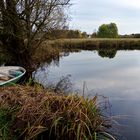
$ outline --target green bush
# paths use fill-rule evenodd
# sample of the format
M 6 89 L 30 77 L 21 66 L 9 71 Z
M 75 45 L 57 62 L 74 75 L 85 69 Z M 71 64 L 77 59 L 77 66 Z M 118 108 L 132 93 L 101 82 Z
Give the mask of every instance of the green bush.
M 97 37 L 104 38 L 117 38 L 118 36 L 118 29 L 116 24 L 115 23 L 111 23 L 109 24 L 104 24 L 100 26 L 97 33 Z

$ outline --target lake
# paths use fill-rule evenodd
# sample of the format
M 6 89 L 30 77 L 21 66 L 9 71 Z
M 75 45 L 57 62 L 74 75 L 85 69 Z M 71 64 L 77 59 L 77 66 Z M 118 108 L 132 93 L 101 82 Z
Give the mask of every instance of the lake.
M 140 51 L 136 50 L 126 51 L 118 51 L 114 53 L 109 53 L 112 55 L 107 57 L 107 54 L 103 55 L 105 53 L 100 51 L 84 51 L 68 53 L 64 54 L 57 63 L 52 62 L 52 64 L 48 66 L 47 63 L 43 64 L 36 72 L 35 76 L 36 80 L 43 84 L 45 86 L 56 84 L 63 77 L 68 77 L 72 84 L 73 90 L 80 91 L 80 89 L 82 93 L 84 86 L 84 96 L 91 98 L 96 94 L 108 97 L 111 108 L 110 109 L 111 115 L 116 122 L 116 125 L 113 126 L 116 134 L 118 135 L 119 139 L 124 140 L 140 140 L 140 134 L 139 132 L 140 128 L 140 71 Z

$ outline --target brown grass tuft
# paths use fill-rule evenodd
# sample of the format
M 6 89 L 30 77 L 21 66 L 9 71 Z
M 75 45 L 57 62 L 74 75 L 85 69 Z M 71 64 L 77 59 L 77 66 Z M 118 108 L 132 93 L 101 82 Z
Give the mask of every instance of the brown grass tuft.
M 0 123 L 1 123 L 0 127 L 2 136 L 5 136 L 3 132 L 5 132 L 5 123 L 8 119 L 10 126 L 9 124 L 6 130 L 7 130 L 7 139 L 12 137 L 13 138 L 23 140 L 21 139 L 28 140 L 35 140 L 33 139 L 44 140 L 50 139 L 57 140 L 67 140 L 65 139 L 74 140 L 81 140 L 86 139 L 90 140 L 97 139 L 100 132 L 103 132 L 107 129 L 104 127 L 106 122 L 102 117 L 97 104 L 97 99 L 96 95 L 93 99 L 85 99 L 82 97 L 75 96 L 69 95 L 71 96 L 67 96 L 60 94 L 56 94 L 52 93 L 40 88 L 16 86 L 17 87 L 0 88 Z M 2 118 L 7 119 L 4 123 Z M 6 116 L 9 115 L 10 119 Z

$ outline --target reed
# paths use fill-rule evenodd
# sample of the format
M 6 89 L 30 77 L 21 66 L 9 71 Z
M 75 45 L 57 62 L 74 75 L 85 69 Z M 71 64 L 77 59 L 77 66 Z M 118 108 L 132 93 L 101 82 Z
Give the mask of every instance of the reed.
M 35 53 L 32 57 L 32 64 L 39 64 L 45 62 L 50 63 L 53 61 L 59 61 L 59 59 L 62 51 L 63 52 L 70 52 L 82 50 L 115 50 L 140 50 L 140 39 L 128 38 L 122 39 L 123 38 L 111 39 L 106 38 L 104 39 L 97 38 L 95 39 L 64 39 L 48 40 L 44 41 L 38 48 Z M 5 58 L 7 58 L 6 56 Z M 1 57 L 0 59 L 1 61 Z
M 95 39 L 61 39 L 49 41 L 44 42 L 44 44 L 48 44 L 48 43 L 54 46 L 59 48 L 60 49 L 78 49 L 97 50 L 101 48 L 105 48 L 109 49 L 112 48 L 116 48 L 117 50 L 134 49 L 140 49 L 140 39 L 129 38 L 125 39 L 121 38 L 114 39 L 104 38 L 106 39 L 97 38 Z
M 98 98 L 96 95 L 93 99 L 86 99 L 80 96 L 74 95 L 64 95 L 60 93 L 58 94 L 47 91 L 39 87 L 21 86 L 16 86 L 14 87 L 0 88 L 0 134 L 3 140 L 15 139 L 26 140 L 44 140 L 48 139 L 55 140 L 71 140 L 69 139 L 76 140 L 84 140 L 113 139 L 111 135 L 106 132 L 109 126 L 106 118 L 102 116 L 102 111 L 101 113 L 100 107 L 97 102 Z
M 47 43 L 44 44 L 44 43 L 41 45 L 40 46 L 36 51 L 33 57 L 33 64 L 35 62 L 36 63 L 37 62 L 39 63 L 42 62 L 40 63 L 45 62 L 47 61 L 47 63 L 49 63 L 53 60 L 55 60 L 59 59 L 59 54 L 61 51 L 61 49 L 56 46 L 54 48 L 54 44 L 49 42 Z

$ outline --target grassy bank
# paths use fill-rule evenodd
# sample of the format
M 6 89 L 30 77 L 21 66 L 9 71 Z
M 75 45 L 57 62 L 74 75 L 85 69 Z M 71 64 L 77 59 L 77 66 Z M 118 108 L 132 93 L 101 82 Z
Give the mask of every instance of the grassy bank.
M 105 49 L 105 50 L 109 49 L 122 50 L 140 50 L 140 39 L 136 38 L 116 38 L 118 39 L 105 38 L 103 39 L 98 38 L 94 39 L 64 39 L 48 40 L 44 41 L 36 51 L 36 53 L 32 56 L 33 58 L 33 64 L 36 63 L 40 64 L 40 63 L 48 61 L 46 62 L 50 63 L 53 60 L 57 61 L 59 58 L 60 52 L 64 51 L 69 52 L 80 50 L 100 50 Z M 5 53 L 1 52 L 0 53 L 0 62 L 1 64 L 7 60 L 7 58 L 11 59 L 5 55 L 2 55 Z
M 130 38 L 121 38 L 113 39 L 107 38 L 101 39 L 97 38 L 95 39 L 66 39 L 48 40 L 44 41 L 36 51 L 36 52 L 33 57 L 33 64 L 36 63 L 40 64 L 41 63 L 45 62 L 49 63 L 53 61 L 51 60 L 59 61 L 60 56 L 61 52 L 70 52 L 82 50 L 93 50 L 104 51 L 108 51 L 113 50 L 113 52 L 119 50 L 140 50 L 140 39 Z M 101 54 L 100 52 L 99 54 Z
M 97 99 L 96 95 L 93 99 L 85 99 L 82 97 L 76 96 L 66 96 L 62 94 L 56 94 L 45 90 L 39 87 L 19 86 L 15 86 L 17 87 L 0 88 L 0 137 L 4 140 L 18 140 L 16 139 L 25 140 L 44 140 L 48 139 L 55 140 L 64 140 L 68 139 L 77 140 L 81 140 L 85 139 L 90 140 L 106 139 L 107 137 L 111 140 L 111 137 L 106 131 L 108 127 L 108 122 L 102 115 L 100 108 L 97 104 Z
M 47 41 L 43 43 L 43 46 L 48 45 L 48 44 L 54 47 L 58 47 L 60 49 L 79 49 L 96 50 L 102 48 L 116 48 L 117 50 L 134 49 L 140 49 L 140 39 L 129 38 L 125 39 L 121 38 L 113 39 L 105 38 L 107 39 L 102 39 L 96 38 L 98 39 L 61 39 L 57 40 Z

